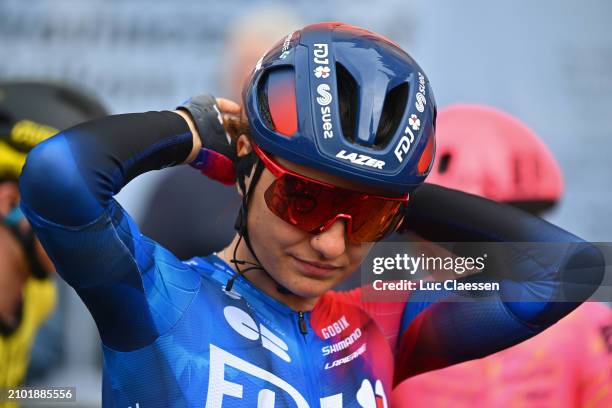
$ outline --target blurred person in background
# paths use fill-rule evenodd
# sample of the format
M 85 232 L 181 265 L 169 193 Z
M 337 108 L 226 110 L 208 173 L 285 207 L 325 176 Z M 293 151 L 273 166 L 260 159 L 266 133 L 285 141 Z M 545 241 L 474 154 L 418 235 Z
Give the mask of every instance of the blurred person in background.
M 612 327 L 612 310 L 605 304 L 597 302 L 586 302 L 573 312 L 542 333 L 520 344 L 490 356 L 414 377 L 400 384 L 393 392 L 392 407 L 515 407 L 612 407 L 612 344 L 610 334 Z M 481 105 L 462 104 L 448 107 L 439 111 L 437 134 L 437 157 L 427 182 L 463 191 L 515 206 L 540 217 L 561 199 L 563 188 L 562 174 L 550 151 L 533 131 L 517 119 L 501 111 Z
M 54 267 L 19 208 L 20 196 L 17 182 L 29 151 L 37 144 L 69 126 L 106 115 L 105 109 L 94 99 L 80 91 L 62 84 L 35 82 L 0 82 L 0 387 L 14 387 L 23 384 L 30 360 L 33 342 L 40 327 L 53 310 L 57 301 L 56 287 L 53 281 Z M 56 356 L 48 354 L 49 350 L 58 351 L 61 338 L 58 328 L 54 328 L 40 341 L 40 346 L 47 349 L 38 354 L 46 361 L 38 361 L 39 371 L 57 362 Z
M 234 224 L 240 203 L 240 198 L 233 186 L 226 186 L 208 179 L 204 179 L 190 169 L 183 166 L 177 166 L 164 173 L 157 185 L 153 188 L 152 199 L 148 200 L 140 224 L 144 234 L 154 239 L 182 259 L 218 251 L 230 242 L 234 234 Z M 266 8 L 261 7 L 241 16 L 228 27 L 223 57 L 225 62 L 220 71 L 221 76 L 220 81 L 225 94 L 236 100 L 240 100 L 241 88 L 256 62 L 273 43 L 301 26 L 299 19 L 291 10 L 280 7 Z M 200 214 L 209 215 L 203 218 Z M 172 218 L 166 215 L 173 214 Z

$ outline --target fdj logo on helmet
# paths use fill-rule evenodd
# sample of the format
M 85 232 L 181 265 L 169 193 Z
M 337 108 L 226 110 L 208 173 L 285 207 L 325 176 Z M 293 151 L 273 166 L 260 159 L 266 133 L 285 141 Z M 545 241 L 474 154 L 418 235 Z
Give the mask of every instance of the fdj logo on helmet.
M 405 128 L 404 134 L 398 143 L 394 151 L 394 152 L 400 164 L 403 160 L 403 155 L 408 153 L 411 145 L 414 141 L 414 135 L 410 128 L 410 125 Z
M 324 139 L 329 139 L 333 137 L 333 125 L 331 121 L 331 107 L 330 105 L 333 100 L 330 84 L 322 83 L 317 86 L 316 90 L 318 95 L 315 99 L 320 106 L 320 112 Z M 319 64 L 314 70 L 314 76 L 319 79 L 324 79 L 329 77 L 331 70 L 329 66 L 328 51 L 328 44 L 313 44 L 313 60 L 315 64 Z
M 321 44 L 313 44 L 313 53 L 314 57 L 313 60 L 315 64 L 318 64 L 314 71 L 315 76 L 318 78 L 327 78 L 330 73 L 328 54 L 328 44 L 323 43 Z

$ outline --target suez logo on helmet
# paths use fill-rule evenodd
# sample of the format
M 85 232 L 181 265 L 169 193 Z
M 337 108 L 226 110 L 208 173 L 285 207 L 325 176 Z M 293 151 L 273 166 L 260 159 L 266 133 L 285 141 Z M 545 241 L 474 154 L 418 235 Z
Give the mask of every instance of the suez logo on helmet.
M 330 92 L 331 88 L 328 84 L 323 83 L 317 86 L 317 92 L 319 96 L 316 98 L 318 103 L 323 107 L 327 107 L 331 102 L 333 98 Z
M 333 126 L 331 120 L 331 106 L 329 106 L 333 99 L 333 98 L 330 92 L 331 89 L 329 85 L 325 83 L 317 85 L 317 92 L 319 96 L 316 97 L 317 102 L 320 106 L 320 110 L 323 132 L 324 139 L 328 139 L 333 137 Z
M 425 79 L 422 73 L 418 71 L 419 82 L 418 87 L 418 91 L 415 97 L 416 97 L 415 106 L 419 113 L 425 112 L 424 111 L 426 103 L 426 97 L 425 99 L 426 92 L 425 83 Z
M 320 108 L 320 114 L 324 139 L 329 139 L 333 138 L 333 125 L 331 119 L 332 110 L 330 105 L 333 100 L 330 84 L 324 83 L 318 84 L 316 89 L 317 93 L 316 100 Z M 322 43 L 313 44 L 313 59 L 314 63 L 319 65 L 313 70 L 315 78 L 322 80 L 329 77 L 331 70 L 329 66 L 328 52 L 328 44 Z

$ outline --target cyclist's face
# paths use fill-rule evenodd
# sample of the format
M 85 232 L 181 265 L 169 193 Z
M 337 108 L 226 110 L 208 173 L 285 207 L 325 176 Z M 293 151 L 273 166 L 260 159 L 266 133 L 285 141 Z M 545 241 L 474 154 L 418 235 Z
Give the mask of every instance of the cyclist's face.
M 6 226 L 0 224 L 0 321 L 3 320 L 9 315 L 11 319 L 15 316 L 16 307 L 19 303 L 27 276 L 27 265 L 25 255 L 22 247 Z
M 17 183 L 10 181 L 0 182 L 0 225 L 13 209 L 19 205 L 20 196 Z M 34 253 L 43 269 L 49 272 L 55 271 L 51 261 L 37 238 L 34 239 Z M 28 221 L 24 217 L 18 222 L 17 226 L 21 232 L 25 232 L 30 231 L 31 227 Z M 0 245 L 2 245 L 2 241 L 0 241 Z
M 347 238 L 345 222 L 339 218 L 328 230 L 318 234 L 307 233 L 287 223 L 272 213 L 268 208 L 264 199 L 264 192 L 276 178 L 267 170 L 264 170 L 253 194 L 249 211 L 249 234 L 257 256 L 270 275 L 280 284 L 298 296 L 306 298 L 317 298 L 352 273 L 356 271 L 371 245 L 350 243 Z M 353 182 L 277 158 L 277 160 L 282 166 L 305 176 L 337 185 L 341 187 L 378 194 L 385 193 Z

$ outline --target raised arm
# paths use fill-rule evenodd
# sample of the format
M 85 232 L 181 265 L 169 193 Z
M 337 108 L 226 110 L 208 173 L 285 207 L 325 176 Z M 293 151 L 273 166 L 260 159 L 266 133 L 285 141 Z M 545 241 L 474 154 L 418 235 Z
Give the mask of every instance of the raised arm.
M 21 177 L 22 207 L 59 273 L 77 292 L 92 313 L 105 344 L 118 349 L 134 349 L 150 343 L 178 320 L 199 286 L 198 275 L 153 241 L 141 235 L 135 223 L 112 197 L 129 181 L 145 172 L 191 161 L 200 153 L 201 140 L 187 112 L 162 111 L 112 116 L 82 124 L 64 131 L 38 146 L 30 153 Z
M 548 327 L 570 312 L 591 295 L 601 282 L 604 271 L 604 259 L 598 249 L 575 236 L 543 220 L 508 206 L 461 192 L 431 185 L 425 185 L 413 194 L 407 216 L 409 220 L 406 224 L 410 230 L 433 242 L 498 242 L 565 243 L 569 245 L 530 245 L 528 252 L 519 246 L 513 247 L 502 270 L 485 269 L 484 276 L 472 276 L 463 281 L 492 280 L 500 281 L 500 290 L 478 295 L 446 291 L 428 292 L 417 291 L 411 297 L 405 308 L 398 346 L 398 363 L 396 373 L 396 383 L 409 376 L 491 354 L 527 339 Z

